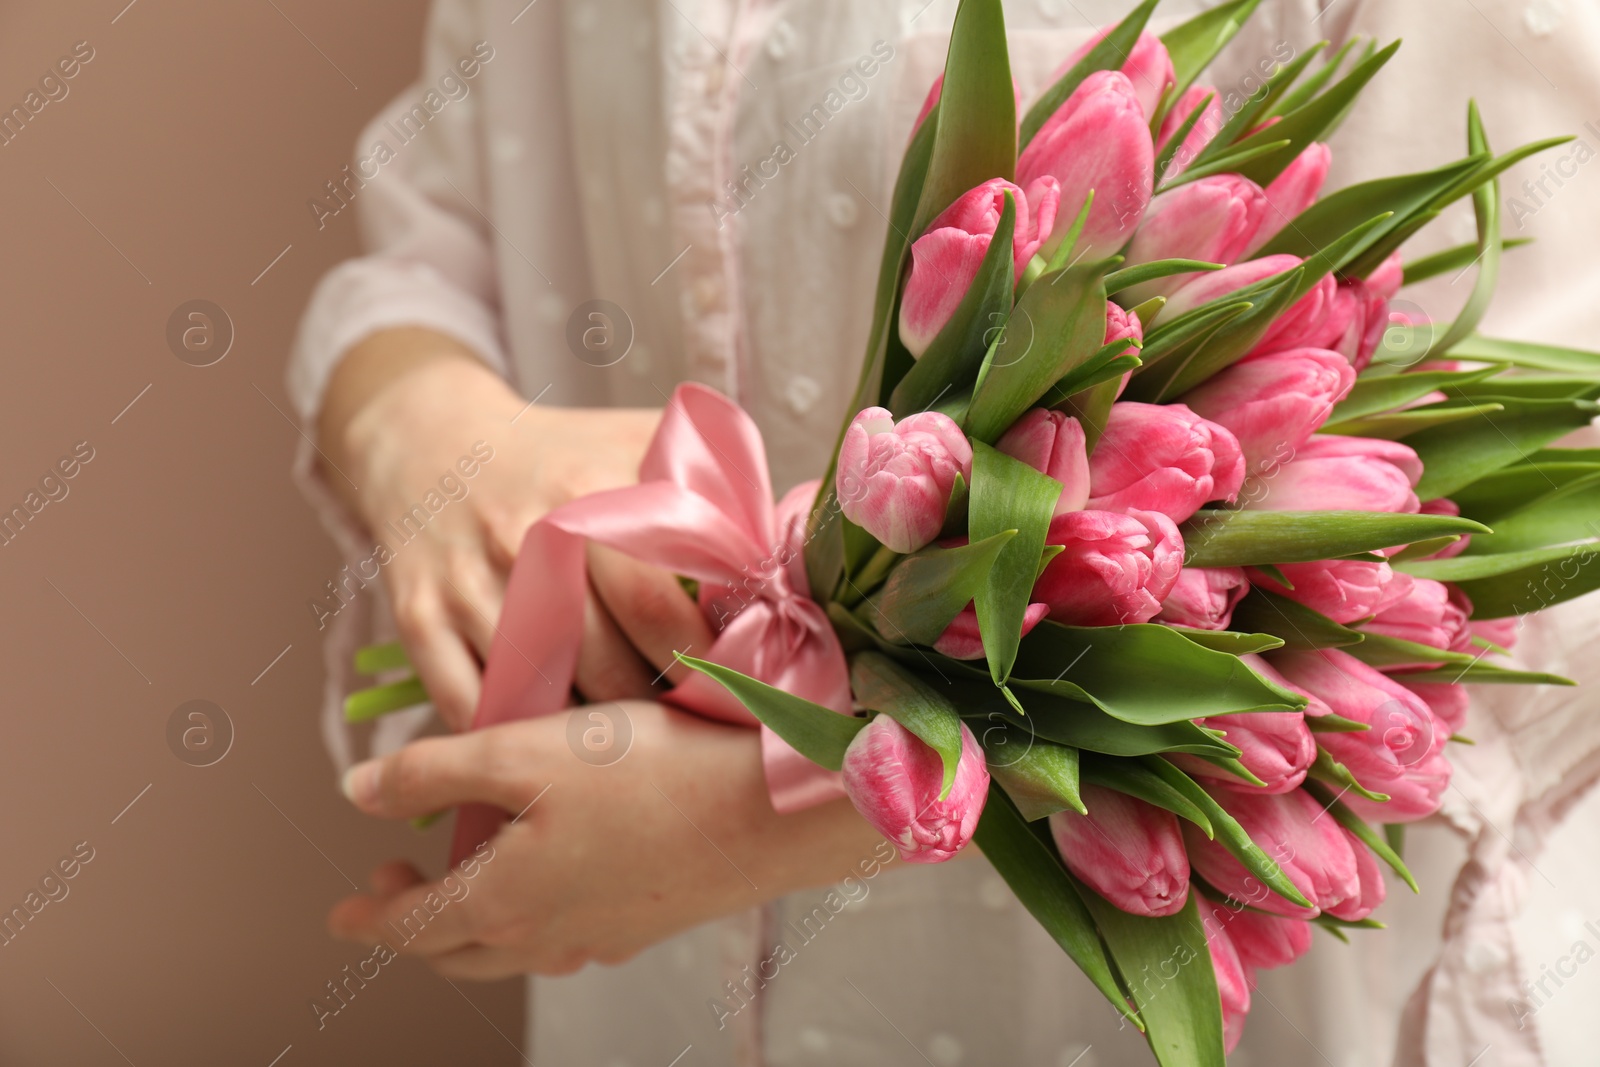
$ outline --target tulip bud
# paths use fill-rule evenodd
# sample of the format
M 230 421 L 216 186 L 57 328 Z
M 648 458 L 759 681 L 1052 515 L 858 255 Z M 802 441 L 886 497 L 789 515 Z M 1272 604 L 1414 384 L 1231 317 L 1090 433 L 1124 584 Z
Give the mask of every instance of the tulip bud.
M 1472 604 L 1459 590 L 1430 579 L 1414 578 L 1407 596 L 1381 609 L 1370 621 L 1362 625 L 1362 629 L 1449 651 L 1471 651 L 1472 634 L 1468 624 Z M 1420 666 L 1428 661 L 1416 663 L 1396 666 Z
M 957 474 L 971 481 L 972 446 L 952 418 L 937 412 L 920 412 L 895 423 L 889 410 L 874 407 L 863 410 L 852 421 L 841 444 L 835 488 L 843 514 L 895 552 L 910 553 L 932 542 L 941 530 Z
M 1230 431 L 1201 417 L 1182 404 L 1152 404 L 1119 401 L 1111 407 L 1105 429 L 1089 462 L 1091 491 L 1088 506 L 1101 510 L 1116 511 L 1135 509 L 1163 512 L 1176 523 L 1189 519 L 1206 501 L 1235 499 L 1244 479 L 1244 461 L 1237 440 Z
M 1229 932 L 1209 909 L 1202 909 L 1201 916 L 1222 1009 L 1225 1052 L 1231 1054 L 1241 1039 L 1244 1025 L 1250 1006 L 1250 992 L 1255 980 L 1249 967 L 1243 963 Z
M 1201 273 L 1172 293 L 1162 311 L 1161 318 L 1163 322 L 1169 322 L 1187 312 L 1222 298 L 1266 279 L 1298 267 L 1302 261 L 1297 257 L 1289 255 L 1274 255 L 1238 263 L 1218 271 Z
M 1234 912 L 1223 911 L 1222 915 L 1231 916 L 1224 925 L 1240 960 L 1247 968 L 1270 969 L 1287 966 L 1310 950 L 1313 936 L 1311 925 L 1307 922 L 1249 910 Z M 1208 912 L 1216 919 L 1218 910 Z
M 1221 174 L 1203 178 L 1154 197 L 1125 255 L 1131 265 L 1166 259 L 1188 259 L 1225 264 L 1234 264 L 1266 221 L 1269 209 L 1266 195 L 1256 183 L 1239 175 Z M 1139 304 L 1153 297 L 1169 295 L 1199 276 L 1198 271 L 1154 280 L 1129 289 L 1124 298 L 1131 304 Z
M 1143 31 L 1120 70 L 1133 86 L 1142 111 L 1147 120 L 1154 115 L 1163 95 L 1176 81 L 1176 74 L 1169 53 L 1160 38 L 1151 32 Z M 1110 31 L 1102 29 L 1072 53 L 1051 75 L 1050 84 L 1054 83 L 1087 55 Z
M 1212 886 L 1245 905 L 1280 916 L 1311 919 L 1320 910 L 1353 920 L 1370 912 L 1371 896 L 1381 897 L 1382 881 L 1375 892 L 1364 884 L 1351 838 L 1307 791 L 1300 789 L 1277 795 L 1243 793 L 1216 787 L 1207 788 L 1299 891 L 1316 906 L 1312 909 L 1301 908 L 1267 888 L 1218 842 L 1207 838 L 1195 825 L 1182 827 L 1193 870 Z
M 1385 822 L 1414 821 L 1436 812 L 1443 790 L 1449 783 L 1450 767 L 1442 752 L 1450 732 L 1414 692 L 1352 656 L 1335 648 L 1308 652 L 1274 654 L 1273 665 L 1294 684 L 1318 695 L 1337 715 L 1368 726 L 1368 731 L 1319 734 L 1318 742 L 1332 758 L 1345 766 L 1364 789 L 1391 797 L 1387 802 L 1372 801 L 1350 792 L 1342 799 L 1360 814 Z
M 1327 420 L 1335 404 L 1347 396 L 1355 381 L 1355 370 L 1340 353 L 1324 349 L 1301 348 L 1250 358 L 1226 368 L 1183 396 L 1181 401 L 1199 415 L 1228 429 L 1238 439 L 1249 476 L 1266 475 L 1292 457 Z
M 1364 282 L 1354 283 L 1352 289 L 1360 307 L 1362 328 L 1352 351 L 1347 352 L 1358 371 L 1363 370 L 1369 365 L 1391 322 L 1390 303 L 1403 283 L 1403 267 L 1399 252 L 1394 252 L 1368 276 Z
M 1013 236 L 1013 279 L 1019 278 L 1054 226 L 1061 192 L 1054 180 L 1046 176 L 1032 181 L 1025 190 L 1003 179 L 992 179 L 964 194 L 941 213 L 911 246 L 912 264 L 903 295 L 899 321 L 900 338 L 913 357 L 920 357 L 957 309 L 976 276 L 1000 222 L 1006 193 L 1010 193 L 1016 209 Z
M 1307 293 L 1276 318 L 1248 355 L 1252 356 L 1297 348 L 1332 348 L 1347 328 L 1354 309 L 1339 300 L 1341 289 L 1332 274 L 1322 276 Z
M 1428 704 L 1436 719 L 1452 734 L 1461 732 L 1465 725 L 1470 703 L 1466 685 L 1455 683 L 1424 683 L 1407 679 L 1402 684 Z
M 1314 203 L 1326 179 L 1331 163 L 1331 152 L 1326 144 L 1312 143 L 1266 188 L 1265 197 L 1270 205 L 1264 213 L 1261 225 L 1244 250 L 1244 255 L 1249 255 L 1263 247 L 1293 220 Z
M 1176 815 L 1118 791 L 1086 784 L 1080 790 L 1088 815 L 1066 810 L 1049 816 L 1051 831 L 1066 866 L 1078 878 L 1123 912 L 1149 917 L 1169 916 L 1183 909 L 1189 895 L 1189 865 Z
M 1171 757 L 1172 761 L 1195 777 L 1215 780 L 1236 790 L 1274 794 L 1285 793 L 1300 786 L 1317 755 L 1316 740 L 1306 725 L 1304 714 L 1298 711 L 1242 713 L 1203 718 L 1195 721 L 1206 728 L 1222 732 L 1226 741 L 1241 750 L 1239 762 L 1265 784 L 1255 786 L 1198 757 L 1180 754 Z
M 1361 560 L 1326 560 L 1312 562 L 1280 565 L 1276 568 L 1293 586 L 1289 589 L 1263 571 L 1251 569 L 1246 572 L 1253 585 L 1296 601 L 1341 624 L 1348 624 L 1375 614 L 1408 595 L 1413 578 L 1393 571 L 1388 564 Z
M 1299 447 L 1289 461 L 1260 476 L 1259 486 L 1253 484 L 1245 507 L 1250 510 L 1296 511 L 1311 510 L 1353 510 L 1416 514 L 1421 506 L 1413 489 L 1422 475 L 1422 464 L 1415 451 L 1402 443 L 1382 439 L 1316 434 Z
M 1046 175 L 1059 181 L 1061 203 L 1070 217 L 1075 217 L 1092 189 L 1096 196 L 1074 254 L 1093 261 L 1116 253 L 1139 224 L 1152 194 L 1154 151 L 1147 120 L 1128 77 L 1118 71 L 1102 71 L 1091 74 L 1044 124 L 1019 157 L 1016 169 L 1018 183 L 1026 186 Z M 1054 253 L 1065 231 L 1047 235 L 1041 250 L 1047 258 Z
M 1249 713 L 1204 718 L 1198 721 L 1208 728 L 1223 731 L 1227 740 L 1241 749 L 1240 762 L 1265 785 L 1256 786 L 1201 758 L 1186 754 L 1171 754 L 1168 759 L 1195 777 L 1210 779 L 1236 791 L 1271 793 L 1282 793 L 1299 786 L 1316 757 L 1316 742 L 1306 725 L 1306 719 L 1330 714 L 1330 709 L 1319 698 L 1289 682 L 1261 655 L 1247 653 L 1239 659 L 1268 681 L 1295 692 L 1308 699 L 1304 712 L 1284 713 Z
M 1233 609 L 1248 591 L 1249 587 L 1243 570 L 1238 568 L 1198 568 L 1186 567 L 1181 570 L 1173 589 L 1164 600 L 1156 621 L 1176 626 L 1208 630 L 1225 630 L 1229 626 Z
M 1132 339 L 1143 343 L 1143 329 L 1138 315 L 1131 311 L 1125 310 L 1116 303 L 1108 300 L 1106 307 L 1106 327 L 1103 344 L 1108 346 L 1119 340 Z M 1131 371 L 1122 376 L 1115 396 L 1119 399 L 1132 375 Z M 1120 356 L 1137 353 L 1137 348 L 1131 346 L 1116 355 Z
M 1162 513 L 1132 510 L 1124 514 L 1087 509 L 1058 515 L 1050 525 L 1046 544 L 1064 546 L 1064 551 L 1053 559 L 1035 584 L 1033 599 L 1050 604 L 1050 618 L 1069 625 L 1102 626 L 1147 622 L 1159 612 L 1162 600 L 1169 594 L 1181 570 L 1184 551 L 1182 539 L 1174 523 Z
M 1471 621 L 1470 628 L 1475 638 L 1481 639 L 1508 651 L 1514 648 L 1520 635 L 1522 616 L 1509 616 L 1501 618 Z
M 844 786 L 850 799 L 865 820 L 893 843 L 904 860 L 913 863 L 936 863 L 952 859 L 969 841 L 982 814 L 990 778 L 982 752 L 970 730 L 962 724 L 962 752 L 951 792 L 943 801 L 939 797 L 944 772 L 940 755 L 890 717 L 880 714 L 858 732 L 846 750 L 842 766 Z
M 947 657 L 960 660 L 977 660 L 985 658 L 985 649 L 981 636 L 975 606 L 969 603 L 946 628 L 934 644 L 934 650 Z M 1025 610 L 1021 633 L 1024 637 L 1048 615 L 1049 607 L 1043 603 L 1030 603 Z
M 1218 92 L 1214 87 L 1197 85 L 1186 90 L 1166 115 L 1158 139 L 1157 152 L 1165 151 L 1170 140 L 1187 121 L 1196 109 L 1204 104 L 1206 111 L 1196 122 L 1182 144 L 1175 151 L 1164 178 L 1169 181 L 1180 175 L 1199 155 L 1220 131 L 1225 122 Z
M 1078 419 L 1052 410 L 1037 408 L 1028 411 L 995 443 L 996 450 L 1023 462 L 1061 483 L 1063 488 L 1055 509 L 1056 515 L 1083 509 L 1089 497 L 1090 476 L 1085 434 Z

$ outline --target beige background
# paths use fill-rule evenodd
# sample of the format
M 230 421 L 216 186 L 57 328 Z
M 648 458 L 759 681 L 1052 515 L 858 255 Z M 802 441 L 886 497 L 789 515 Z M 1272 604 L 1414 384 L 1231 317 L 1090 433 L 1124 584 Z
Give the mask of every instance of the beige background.
M 354 218 L 346 212 L 319 233 L 305 203 L 346 161 L 358 127 L 416 73 L 424 0 L 135 0 L 0 3 L 0 103 L 9 110 L 76 41 L 89 40 L 96 56 L 0 155 L 0 210 L 6 250 L 0 269 L 5 388 L 0 391 L 0 502 L 8 511 L 72 445 L 87 439 L 96 456 L 0 555 L 6 731 L 0 741 L 0 911 L 9 911 L 74 843 L 88 840 L 96 856 L 0 955 L 0 1064 L 268 1064 L 287 1048 L 280 1067 L 362 1063 L 521 1063 L 520 983 L 453 987 L 408 960 L 389 966 L 319 1033 L 308 1003 L 331 977 L 367 954 L 322 932 L 326 909 L 379 861 L 401 852 L 439 869 L 446 848 L 443 827 L 425 836 L 357 816 L 338 796 L 315 722 L 322 664 L 309 600 L 337 570 L 336 555 L 286 477 L 295 440 L 280 382 L 293 328 L 314 279 L 355 248 Z M 237 329 L 232 351 L 217 365 L 195 369 L 169 352 L 164 333 L 172 309 L 195 297 L 220 303 Z M 237 729 L 232 751 L 210 768 L 187 767 L 166 746 L 166 720 L 178 704 L 199 697 L 222 705 Z

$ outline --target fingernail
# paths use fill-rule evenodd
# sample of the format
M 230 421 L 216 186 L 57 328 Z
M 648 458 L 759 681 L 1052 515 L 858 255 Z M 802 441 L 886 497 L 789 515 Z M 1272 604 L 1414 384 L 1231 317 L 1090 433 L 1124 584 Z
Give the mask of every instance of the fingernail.
M 376 798 L 378 779 L 378 761 L 370 760 L 351 767 L 344 775 L 341 782 L 341 789 L 345 796 L 356 806 L 362 808 L 369 807 Z

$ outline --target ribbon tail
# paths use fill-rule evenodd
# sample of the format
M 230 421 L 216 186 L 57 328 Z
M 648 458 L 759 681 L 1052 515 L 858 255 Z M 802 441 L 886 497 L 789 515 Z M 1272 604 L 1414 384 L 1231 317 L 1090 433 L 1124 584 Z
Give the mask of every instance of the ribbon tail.
M 474 729 L 555 712 L 569 705 L 582 630 L 573 621 L 582 618 L 587 578 L 585 539 L 543 519 L 529 529 L 513 566 L 493 644 L 485 668 L 483 686 L 473 722 Z M 461 806 L 454 830 L 450 859 L 453 868 L 493 835 L 509 814 L 490 805 L 470 804 Z
M 773 809 L 782 815 L 804 810 L 846 795 L 841 772 L 827 770 L 803 756 L 767 726 L 762 725 L 761 732 L 763 768 Z

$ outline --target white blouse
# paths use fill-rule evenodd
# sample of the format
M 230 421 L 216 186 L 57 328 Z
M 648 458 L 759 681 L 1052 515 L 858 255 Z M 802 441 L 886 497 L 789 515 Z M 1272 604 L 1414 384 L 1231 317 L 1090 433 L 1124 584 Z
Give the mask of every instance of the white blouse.
M 288 374 L 291 398 L 309 428 L 334 365 L 352 344 L 381 328 L 421 324 L 457 337 L 542 404 L 659 406 L 681 380 L 707 381 L 737 399 L 762 426 L 779 490 L 821 470 L 860 364 L 895 169 L 919 105 L 942 66 L 955 0 L 436 0 L 419 78 L 364 130 L 326 224 L 352 207 L 370 251 L 324 277 L 306 313 Z M 979 858 L 936 868 L 889 868 L 834 892 L 803 893 L 679 936 L 625 965 L 532 982 L 527 1057 L 543 1066 L 1005 1064 L 1069 1067 L 1149 1063 L 1149 1055 Z M 1391 879 L 1386 931 L 1360 931 L 1349 947 L 1323 937 L 1306 960 L 1263 976 L 1236 1063 L 1527 1065 L 1584 1061 L 1600 1033 L 1579 992 L 1536 982 L 1589 934 L 1572 916 L 1600 913 L 1600 860 L 1540 849 L 1600 771 L 1600 658 L 1582 652 L 1600 638 L 1600 605 L 1568 604 L 1528 623 L 1518 653 L 1523 664 L 1579 678 L 1584 690 L 1480 687 L 1442 815 L 1411 833 L 1407 856 L 1425 887 L 1417 898 Z M 1539 245 L 1510 255 L 1488 332 L 1582 346 L 1600 328 L 1597 176 L 1584 167 L 1600 145 L 1600 6 L 1580 0 L 1269 0 L 1210 76 L 1220 90 L 1249 92 L 1274 57 L 1359 33 L 1408 41 L 1336 137 L 1332 186 L 1442 163 L 1464 152 L 1464 99 L 1476 94 L 1498 148 L 1566 132 L 1585 142 L 1522 165 L 1504 180 L 1509 235 L 1539 235 Z M 358 599 L 330 622 L 324 735 L 338 765 L 403 742 L 429 714 L 425 708 L 352 732 L 338 714 L 355 645 L 394 633 L 385 602 Z M 1119 19 L 1131 0 L 1007 0 L 1014 76 L 1027 97 L 1091 30 Z M 318 476 L 307 446 L 296 474 L 344 551 L 355 560 L 371 548 Z M 1401 295 L 1437 319 L 1453 315 L 1467 288 L 1443 277 Z M 1416 239 L 1417 254 L 1471 239 L 1471 216 L 1460 210 Z M 595 323 L 614 330 L 612 349 L 599 355 L 571 339 Z M 1167 0 L 1154 26 L 1157 32 L 1212 2 Z M 1592 804 L 1563 836 L 1600 827 Z M 768 979 L 753 1004 L 737 985 Z

